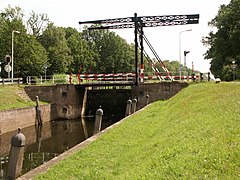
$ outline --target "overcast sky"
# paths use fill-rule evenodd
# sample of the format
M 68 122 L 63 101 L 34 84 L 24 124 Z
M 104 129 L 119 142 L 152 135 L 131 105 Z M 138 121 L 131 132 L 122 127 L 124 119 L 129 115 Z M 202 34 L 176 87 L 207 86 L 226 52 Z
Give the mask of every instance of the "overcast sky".
M 31 11 L 38 13 L 46 13 L 51 21 L 58 26 L 78 28 L 76 29 L 80 30 L 83 28 L 77 23 L 80 21 L 106 19 L 112 18 L 131 17 L 136 13 L 140 16 L 174 15 L 183 14 L 200 14 L 200 23 L 196 25 L 175 26 L 148 28 L 144 28 L 144 33 L 155 49 L 162 60 L 179 60 L 179 33 L 184 30 L 191 29 L 193 30 L 189 32 L 185 32 L 181 34 L 181 47 L 182 51 L 187 50 L 191 52 L 187 56 L 187 66 L 190 67 L 193 61 L 195 68 L 205 73 L 209 71 L 209 61 L 204 59 L 203 55 L 207 49 L 202 45 L 201 41 L 202 37 L 207 35 L 212 29 L 207 25 L 209 21 L 215 17 L 221 4 L 228 4 L 231 0 L 149 0 L 145 1 L 127 0 L 121 0 L 117 1 L 111 0 L 34 0 L 0 0 L 0 10 L 2 10 L 9 5 L 13 6 L 18 6 L 22 8 L 27 16 L 28 16 Z M 114 31 L 130 43 L 134 43 L 134 33 L 133 29 L 122 29 Z M 150 52 L 147 53 L 151 56 Z M 183 61 L 183 55 L 182 57 L 182 63 Z

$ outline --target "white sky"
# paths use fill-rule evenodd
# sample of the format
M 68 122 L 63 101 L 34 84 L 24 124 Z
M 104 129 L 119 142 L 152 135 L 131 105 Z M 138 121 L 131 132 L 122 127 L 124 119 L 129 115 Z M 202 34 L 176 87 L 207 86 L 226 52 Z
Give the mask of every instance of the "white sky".
M 27 16 L 28 16 L 31 11 L 38 13 L 46 13 L 51 21 L 57 26 L 72 27 L 81 30 L 81 28 L 78 23 L 80 21 L 95 20 L 128 17 L 133 17 L 135 12 L 140 16 L 174 15 L 183 14 L 200 14 L 200 23 L 196 25 L 192 25 L 144 28 L 144 33 L 155 49 L 162 60 L 179 60 L 179 33 L 184 30 L 191 29 L 193 30 L 189 32 L 185 32 L 181 34 L 181 42 L 182 55 L 184 50 L 187 50 L 191 52 L 187 55 L 187 66 L 191 68 L 192 61 L 194 64 L 195 69 L 205 72 L 209 72 L 209 61 L 204 59 L 203 54 L 206 52 L 207 48 L 202 45 L 201 41 L 202 37 L 207 35 L 212 29 L 207 25 L 209 21 L 215 17 L 221 4 L 228 4 L 231 0 L 151 0 L 143 1 L 137 0 L 122 0 L 118 1 L 110 0 L 70 0 L 66 1 L 62 0 L 0 0 L 0 10 L 2 10 L 8 6 L 8 4 L 12 6 L 18 6 L 22 8 Z M 134 29 L 122 29 L 114 31 L 130 43 L 134 42 Z M 182 64 L 183 62 L 183 54 L 182 56 Z M 147 53 L 151 56 L 150 52 Z

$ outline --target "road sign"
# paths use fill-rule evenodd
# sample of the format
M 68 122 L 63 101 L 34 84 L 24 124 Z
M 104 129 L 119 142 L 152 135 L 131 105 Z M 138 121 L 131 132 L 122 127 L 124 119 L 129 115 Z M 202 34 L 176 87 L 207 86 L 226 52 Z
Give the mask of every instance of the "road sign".
M 8 63 L 12 62 L 11 61 L 11 56 L 10 55 L 6 55 L 5 57 L 5 61 Z
M 9 73 L 12 69 L 10 65 L 6 65 L 4 68 L 5 71 Z

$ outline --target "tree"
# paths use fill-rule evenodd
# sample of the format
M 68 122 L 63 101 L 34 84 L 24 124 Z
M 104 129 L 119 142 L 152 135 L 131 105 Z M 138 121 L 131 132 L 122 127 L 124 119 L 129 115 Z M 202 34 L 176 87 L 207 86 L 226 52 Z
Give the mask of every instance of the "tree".
M 45 48 L 48 54 L 49 64 L 50 65 L 49 70 L 48 70 L 50 74 L 59 73 L 64 73 L 69 72 L 69 69 L 72 62 L 71 50 L 69 48 L 67 44 L 67 41 L 65 37 L 65 32 L 63 28 L 57 27 L 52 23 L 51 22 L 43 33 L 39 38 L 39 40 Z
M 211 59 L 211 70 L 214 75 L 219 77 L 224 80 L 232 80 L 232 76 L 231 74 L 235 73 L 229 68 L 234 59 L 239 66 L 240 60 L 240 46 L 239 42 L 240 38 L 240 0 L 231 0 L 228 5 L 221 5 L 217 15 L 209 24 L 211 26 L 217 28 L 217 32 L 210 32 L 208 36 L 203 39 L 203 44 L 209 47 L 209 48 L 205 54 L 205 59 Z M 239 68 L 236 69 L 237 73 L 240 74 Z
M 79 73 L 87 73 L 90 68 L 94 67 L 94 69 L 96 65 L 95 61 L 98 60 L 98 53 L 91 49 L 88 42 L 82 37 L 82 33 L 78 32 L 76 29 L 68 27 L 64 29 L 65 31 L 68 47 L 70 48 L 73 59 L 71 66 L 71 71 L 76 74 Z
M 21 8 L 17 7 L 13 8 L 10 6 L 9 6 L 2 11 L 1 10 L 0 17 L 0 40 L 1 38 L 0 45 L 0 58 L 3 59 L 4 59 L 5 55 L 9 54 L 10 56 L 11 52 L 11 45 L 12 31 L 14 30 L 25 31 L 25 27 L 23 24 L 22 17 L 23 19 L 23 14 Z
M 45 49 L 36 39 L 33 35 L 27 35 L 25 34 L 23 38 L 22 38 L 16 42 L 16 48 L 15 53 L 17 56 L 15 63 L 15 71 L 19 74 L 17 75 L 21 77 L 32 76 L 38 76 L 44 73 L 44 66 L 48 64 L 48 60 L 47 53 Z
M 46 28 L 50 22 L 49 23 L 49 19 L 47 15 L 48 14 L 41 13 L 43 14 L 36 14 L 33 10 L 32 13 L 31 12 L 30 17 L 27 21 L 28 29 L 32 35 L 38 38 Z
M 0 45 L 1 47 L 0 52 L 0 56 L 2 60 L 7 54 L 11 55 L 12 41 L 12 30 L 16 30 L 20 32 L 20 34 L 15 34 L 13 41 L 14 45 L 14 77 L 18 76 L 25 77 L 29 75 L 38 75 L 42 73 L 43 66 L 47 61 L 47 53 L 43 47 L 33 36 L 29 36 L 26 29 L 22 19 L 24 15 L 23 14 L 21 8 L 17 7 L 13 8 L 10 6 L 0 13 L 0 21 L 2 26 L 0 26 L 0 39 L 1 37 Z M 7 76 L 6 72 L 2 72 L 2 77 Z M 6 65 L 6 63 L 2 65 Z
M 108 30 L 95 30 L 90 32 L 84 31 L 83 33 L 84 39 L 85 37 L 89 44 L 92 49 L 99 54 L 99 60 L 95 61 L 96 63 L 96 72 L 101 73 L 110 73 L 127 72 L 132 71 L 132 65 L 134 62 L 134 50 L 131 45 L 130 45 L 123 39 L 117 35 L 115 33 Z

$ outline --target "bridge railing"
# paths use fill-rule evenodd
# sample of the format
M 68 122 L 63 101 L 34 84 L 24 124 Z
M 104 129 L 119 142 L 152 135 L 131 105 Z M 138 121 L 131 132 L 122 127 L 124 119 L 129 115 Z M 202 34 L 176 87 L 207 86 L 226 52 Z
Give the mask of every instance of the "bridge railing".
M 72 74 L 60 75 L 40 76 L 28 76 L 26 79 L 27 84 L 31 85 L 44 84 L 44 85 L 49 84 L 73 84 L 92 83 L 100 83 L 123 82 L 127 82 L 134 81 L 135 75 L 136 74 L 130 73 L 119 73 L 115 74 Z
M 68 74 L 64 75 L 38 76 L 28 76 L 26 80 L 27 80 L 27 84 L 31 85 L 40 84 L 45 84 L 43 85 L 52 84 L 83 84 L 112 83 L 112 82 L 119 83 L 123 82 L 121 83 L 131 82 L 135 81 L 135 74 L 133 73 L 119 73 L 115 74 Z M 181 81 L 201 81 L 201 74 L 191 75 L 191 76 L 183 74 L 181 77 Z M 171 76 L 161 76 L 161 81 L 178 81 L 180 80 L 180 76 L 178 75 L 173 75 Z M 158 75 L 154 75 L 152 76 L 144 76 L 144 80 L 145 82 L 153 80 L 156 81 L 160 80 Z

